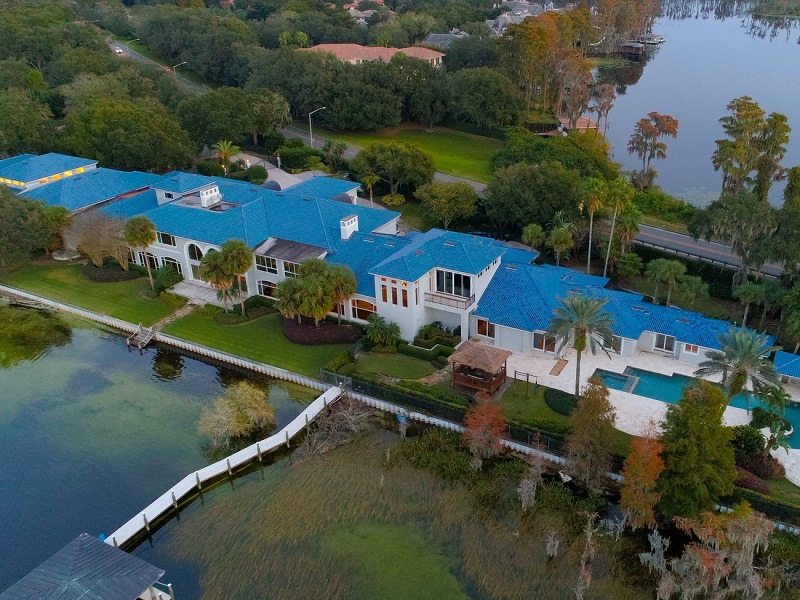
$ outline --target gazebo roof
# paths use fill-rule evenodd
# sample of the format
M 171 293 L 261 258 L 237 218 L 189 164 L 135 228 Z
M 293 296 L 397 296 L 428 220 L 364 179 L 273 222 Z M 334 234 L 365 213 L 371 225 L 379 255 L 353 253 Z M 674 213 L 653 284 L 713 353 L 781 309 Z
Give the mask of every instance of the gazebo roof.
M 136 598 L 163 575 L 164 571 L 147 563 L 136 557 L 103 542 L 85 533 L 75 539 L 0 595 L 1 600 L 132 600 Z
M 461 364 L 484 371 L 488 373 L 495 373 L 501 369 L 507 360 L 513 353 L 507 350 L 479 343 L 468 341 L 464 341 L 453 354 L 448 357 L 448 362 L 455 364 Z

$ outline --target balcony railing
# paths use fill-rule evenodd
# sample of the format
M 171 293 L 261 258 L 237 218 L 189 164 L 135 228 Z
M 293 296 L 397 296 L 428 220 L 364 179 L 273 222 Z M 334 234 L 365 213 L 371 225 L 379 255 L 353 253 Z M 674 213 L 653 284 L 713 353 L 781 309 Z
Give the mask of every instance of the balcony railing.
M 425 295 L 425 301 L 430 303 L 442 305 L 463 310 L 468 309 L 475 301 L 475 296 L 473 295 L 468 298 L 459 297 L 426 292 Z

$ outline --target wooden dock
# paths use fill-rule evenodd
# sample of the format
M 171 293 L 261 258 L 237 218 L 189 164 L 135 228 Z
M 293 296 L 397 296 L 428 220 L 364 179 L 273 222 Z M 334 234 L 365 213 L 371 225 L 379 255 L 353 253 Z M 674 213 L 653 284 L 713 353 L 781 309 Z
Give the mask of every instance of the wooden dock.
M 141 350 L 154 339 L 154 327 L 146 328 L 148 327 L 143 327 L 141 323 L 139 323 L 135 331 L 125 340 L 128 347 L 135 347 Z

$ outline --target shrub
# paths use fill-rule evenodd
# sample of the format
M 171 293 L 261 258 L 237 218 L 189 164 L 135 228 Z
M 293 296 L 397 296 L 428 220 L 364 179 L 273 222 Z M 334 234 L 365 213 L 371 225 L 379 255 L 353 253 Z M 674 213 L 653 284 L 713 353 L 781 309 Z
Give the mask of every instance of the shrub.
M 573 432 L 572 428 L 569 424 L 554 421 L 546 418 L 530 417 L 519 419 L 510 419 L 506 421 L 510 424 L 515 424 L 530 429 L 534 429 L 549 434 L 553 434 L 560 437 L 563 437 Z
M 225 169 L 219 164 L 217 160 L 211 159 L 207 159 L 197 164 L 197 170 L 199 174 L 207 176 L 220 177 L 225 175 Z
M 352 344 L 361 339 L 363 332 L 360 327 L 349 325 L 338 325 L 332 322 L 323 320 L 318 327 L 311 323 L 298 323 L 296 319 L 283 318 L 283 332 L 285 337 L 294 343 L 304 345 Z
M 337 369 L 337 373 L 343 376 L 348 377 L 352 376 L 356 369 L 356 363 L 348 363 Z
M 84 265 L 83 270 L 84 275 L 91 281 L 99 283 L 110 283 L 128 281 L 142 277 L 141 271 L 131 269 L 125 270 L 114 259 L 105 259 L 101 267 L 97 267 L 91 261 Z
M 231 179 L 239 181 L 248 181 L 248 175 L 247 171 L 236 171 L 238 172 L 233 172 L 227 176 Z
M 212 316 L 223 313 L 223 308 L 212 304 L 204 304 L 206 305 L 196 307 L 194 310 L 195 314 L 202 316 Z
M 279 148 L 286 145 L 287 141 L 284 135 L 279 131 L 275 130 L 263 137 L 263 149 L 268 154 L 274 153 Z
M 441 403 L 463 407 L 469 406 L 469 401 L 463 396 L 452 391 L 431 387 L 417 381 L 408 381 L 404 380 L 396 383 L 396 387 L 410 391 L 433 399 Z
M 785 477 L 785 468 L 777 459 L 770 455 L 763 455 L 759 454 L 744 458 L 741 463 L 741 467 L 765 480 L 775 480 Z
M 383 196 L 381 200 L 382 203 L 387 206 L 392 207 L 400 206 L 404 204 L 406 200 L 402 194 L 388 194 Z
M 553 388 L 547 388 L 544 393 L 544 398 L 546 405 L 556 412 L 563 415 L 568 416 L 577 408 L 577 400 L 574 394 Z
M 274 427 L 275 423 L 275 413 L 274 408 L 267 400 L 265 390 L 247 382 L 240 382 L 226 389 L 225 393 L 214 401 L 213 405 L 204 409 L 201 414 L 197 427 L 199 432 L 211 439 L 213 446 L 218 447 L 226 446 L 234 439 L 247 437 Z
M 186 298 L 167 292 L 162 292 L 159 296 L 163 302 L 173 309 L 176 309 L 181 307 L 187 302 Z
M 740 425 L 732 428 L 733 434 L 731 442 L 734 449 L 735 460 L 737 465 L 747 458 L 762 452 L 765 446 L 766 441 L 761 431 L 750 425 Z
M 770 491 L 764 480 L 752 473 L 736 465 L 738 476 L 734 483 L 736 486 L 754 491 L 765 495 L 769 495 Z
M 253 165 L 247 169 L 247 180 L 257 185 L 261 185 L 268 177 L 267 169 L 260 165 Z
M 156 293 L 160 293 L 170 288 L 183 280 L 183 278 L 173 266 L 168 264 L 156 270 L 153 274 L 154 284 L 153 289 Z
M 774 425 L 778 424 L 782 424 L 784 430 L 788 430 L 791 426 L 788 422 L 779 415 L 760 406 L 758 406 L 752 409 L 752 418 L 750 426 L 757 429 L 770 428 Z
M 678 260 L 686 265 L 688 275 L 701 277 L 709 286 L 710 296 L 717 298 L 732 299 L 732 284 L 735 271 L 705 262 L 681 257 L 653 248 L 638 244 L 635 251 L 646 263 L 659 258 L 664 258 L 668 260 Z
M 338 372 L 341 367 L 347 364 L 352 364 L 352 359 L 348 351 L 343 351 L 336 354 L 324 367 L 325 370 L 332 372 Z
M 431 338 L 426 339 L 414 338 L 414 345 L 428 349 L 432 349 L 434 346 L 439 345 L 447 346 L 453 348 L 461 342 L 460 336 L 436 336 Z
M 688 223 L 695 213 L 697 209 L 693 206 L 680 199 L 673 197 L 656 187 L 651 187 L 646 190 L 641 190 L 636 192 L 633 198 L 633 205 L 641 211 L 646 214 L 659 216 L 667 221 L 673 222 Z
M 294 147 L 286 145 L 279 148 L 277 152 L 281 159 L 283 168 L 291 170 L 294 169 L 304 169 L 306 165 L 311 157 L 317 157 L 321 160 L 324 155 L 320 152 L 307 146 Z
M 275 301 L 259 295 L 253 295 L 244 300 L 245 311 L 249 313 L 250 309 L 261 308 L 269 309 L 269 312 L 277 312 L 275 305 Z M 241 314 L 241 305 L 238 303 L 230 309 L 232 313 Z
M 426 349 L 411 345 L 405 342 L 398 343 L 397 351 L 402 354 L 425 360 L 431 361 L 438 358 L 445 358 L 451 355 L 454 351 L 452 347 L 438 346 L 433 349 Z
M 399 454 L 411 463 L 414 467 L 427 470 L 436 476 L 448 481 L 464 480 L 470 477 L 473 471 L 469 454 L 465 451 L 459 434 L 455 432 L 436 427 L 430 427 L 419 436 L 408 441 L 400 447 Z

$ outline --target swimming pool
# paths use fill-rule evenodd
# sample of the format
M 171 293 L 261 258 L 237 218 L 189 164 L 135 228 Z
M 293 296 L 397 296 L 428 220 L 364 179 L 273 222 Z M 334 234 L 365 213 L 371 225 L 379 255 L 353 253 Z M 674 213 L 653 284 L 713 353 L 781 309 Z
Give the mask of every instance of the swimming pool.
M 603 369 L 596 369 L 594 374 L 601 378 L 605 385 L 610 389 L 618 390 L 672 404 L 676 403 L 680 399 L 683 389 L 694 382 L 695 378 L 678 374 L 674 374 L 670 376 L 633 367 L 626 367 L 623 373 L 617 373 Z M 792 426 L 796 433 L 800 428 L 800 406 L 792 405 L 786 409 L 785 418 Z M 737 408 L 747 409 L 747 401 L 745 395 L 739 394 L 731 400 L 730 405 Z M 789 439 L 792 448 L 800 448 L 800 435 L 792 435 Z M 761 404 L 758 400 L 751 397 L 750 409 Z

